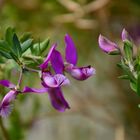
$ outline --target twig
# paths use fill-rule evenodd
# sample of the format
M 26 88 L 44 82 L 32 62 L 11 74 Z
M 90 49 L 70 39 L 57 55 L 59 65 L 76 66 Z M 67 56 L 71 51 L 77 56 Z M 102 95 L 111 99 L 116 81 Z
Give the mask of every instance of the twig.
M 25 65 L 24 69 L 30 71 L 30 72 L 34 72 L 39 73 L 41 71 L 39 70 L 30 68 L 26 66 Z
M 103 8 L 105 6 L 111 1 L 109 0 L 97 0 L 95 1 L 94 1 L 88 4 L 83 7 L 86 13 L 94 12 L 99 10 Z
M 71 0 L 58 0 L 58 2 L 62 5 L 68 10 L 74 12 L 80 9 L 81 11 L 81 6 L 77 3 Z

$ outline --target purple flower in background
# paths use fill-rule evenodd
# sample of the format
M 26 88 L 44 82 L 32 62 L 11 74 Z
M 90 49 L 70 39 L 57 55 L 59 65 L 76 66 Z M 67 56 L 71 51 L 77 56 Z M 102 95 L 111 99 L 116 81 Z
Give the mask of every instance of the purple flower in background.
M 140 44 L 140 23 L 136 23 L 136 21 L 133 25 L 133 22 L 131 26 L 130 24 L 127 29 L 129 33 L 132 38 L 132 39 L 137 46 L 139 46 Z
M 95 74 L 95 70 L 94 68 L 90 66 L 82 67 L 78 67 L 76 66 L 78 58 L 76 48 L 74 43 L 71 37 L 67 34 L 65 36 L 65 42 L 66 46 L 65 53 L 65 58 L 67 62 L 67 65 L 65 65 L 65 71 L 69 73 L 72 77 L 78 80 L 84 80 L 88 78 L 94 74 Z
M 16 86 L 8 81 L 9 80 L 0 80 L 0 84 L 6 87 L 10 88 L 10 91 L 5 95 L 0 104 L 0 116 L 5 117 L 6 117 L 11 113 L 12 107 L 11 102 L 15 100 L 17 95 L 18 95 L 19 92 L 16 90 Z
M 76 67 L 72 64 L 69 64 L 65 66 L 65 69 L 71 76 L 77 80 L 86 80 L 86 79 L 94 74 L 95 74 L 95 69 L 90 66 L 82 67 Z
M 6 80 L 0 80 L 0 85 L 7 87 L 11 90 L 5 95 L 0 103 L 0 116 L 5 117 L 7 117 L 11 112 L 13 107 L 11 103 L 14 101 L 19 93 L 24 93 L 22 94 L 29 92 L 39 93 L 43 93 L 48 91 L 46 88 L 38 89 L 26 87 L 24 87 L 23 91 L 21 91 L 17 90 L 16 85 L 12 84 L 10 81 Z
M 14 101 L 18 93 L 16 90 L 10 90 L 4 97 L 0 104 L 0 116 L 5 117 L 6 117 L 11 113 L 12 109 L 11 101 L 12 103 L 13 99 Z
M 127 40 L 131 41 L 132 40 L 131 37 L 128 32 L 124 29 L 123 30 L 121 36 L 122 37 L 122 41 L 126 41 Z
M 103 51 L 109 54 L 114 53 L 118 53 L 119 51 L 119 49 L 116 43 L 112 42 L 108 39 L 105 37 L 101 35 L 100 35 L 98 40 L 99 46 Z

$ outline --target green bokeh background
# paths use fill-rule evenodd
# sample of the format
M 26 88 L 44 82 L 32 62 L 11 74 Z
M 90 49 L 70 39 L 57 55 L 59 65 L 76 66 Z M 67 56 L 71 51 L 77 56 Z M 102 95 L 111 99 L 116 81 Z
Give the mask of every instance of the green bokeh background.
M 77 65 L 81 66 L 89 64 L 96 68 L 96 75 L 87 80 L 88 81 L 79 82 L 71 78 L 71 86 L 63 88 L 65 96 L 70 103 L 71 109 L 66 111 L 65 113 L 60 113 L 52 108 L 48 99 L 47 94 L 42 96 L 29 94 L 24 97 L 20 96 L 15 102 L 12 114 L 8 118 L 3 119 L 4 125 L 7 129 L 11 140 L 81 140 L 139 140 L 140 133 L 140 110 L 138 107 L 140 100 L 138 96 L 134 94 L 129 87 L 129 83 L 127 81 L 123 81 L 117 78 L 122 72 L 117 68 L 116 63 L 119 62 L 119 57 L 115 56 L 108 56 L 101 51 L 98 46 L 98 37 L 100 33 L 115 41 L 121 46 L 121 39 L 120 35 L 123 28 L 132 29 L 137 25 L 137 30 L 140 29 L 140 0 L 72 0 L 26 0 L 22 1 L 18 0 L 0 0 L 0 35 L 2 38 L 5 30 L 8 26 L 15 27 L 19 36 L 26 32 L 31 32 L 33 37 L 37 40 L 43 40 L 50 36 L 51 43 L 58 42 L 60 51 L 64 52 L 64 36 L 67 32 L 71 35 L 77 47 L 79 60 Z M 27 84 L 33 87 L 40 87 L 37 75 L 25 74 L 23 85 Z M 6 71 L 0 66 L 0 76 L 15 82 L 17 74 L 13 71 Z M 0 140 L 4 140 L 4 139 L 1 129 L 0 132 Z M 0 87 L 0 93 L 4 91 L 3 87 Z

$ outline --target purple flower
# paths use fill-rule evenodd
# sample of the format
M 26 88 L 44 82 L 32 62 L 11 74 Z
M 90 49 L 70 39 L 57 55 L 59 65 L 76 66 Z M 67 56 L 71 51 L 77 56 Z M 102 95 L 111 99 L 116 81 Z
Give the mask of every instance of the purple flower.
M 27 86 L 25 86 L 22 92 L 22 93 L 26 94 L 24 93 L 32 92 L 38 94 L 43 94 L 49 91 L 48 90 L 47 88 L 35 89 L 37 88 L 31 88 Z
M 72 77 L 78 80 L 84 80 L 88 78 L 94 74 L 95 74 L 95 70 L 94 68 L 90 66 L 82 67 L 78 67 L 76 66 L 78 58 L 76 48 L 72 39 L 67 33 L 65 36 L 66 51 L 65 49 L 65 58 L 68 64 L 66 65 L 65 66 L 65 71 L 69 73 L 69 75 L 70 73 Z
M 15 88 L 15 85 L 10 82 L 11 81 L 5 80 L 0 80 L 0 85 L 10 88 L 10 89 Z
M 119 52 L 119 48 L 118 48 L 117 44 L 116 44 L 113 42 L 112 42 L 105 37 L 101 35 L 100 35 L 98 40 L 99 46 L 103 51 L 109 54 L 114 53 L 118 53 Z
M 81 67 L 79 68 L 71 64 L 69 64 L 65 66 L 65 70 L 74 78 L 78 80 L 86 80 L 86 79 L 94 74 L 95 74 L 95 69 L 90 66 L 90 65 L 85 67 Z
M 48 64 L 50 60 L 53 53 L 53 52 L 57 46 L 57 44 L 53 44 L 46 58 L 42 64 L 41 63 L 40 67 L 43 72 L 48 66 Z
M 137 46 L 140 46 L 140 23 L 134 23 L 134 26 L 133 24 L 128 27 L 128 32 L 129 32 L 132 39 Z
M 40 89 L 25 87 L 24 88 L 22 91 L 17 90 L 16 86 L 9 81 L 7 80 L 0 80 L 0 84 L 3 86 L 8 87 L 10 90 L 3 98 L 1 102 L 0 103 L 0 116 L 5 117 L 6 117 L 11 113 L 13 106 L 11 103 L 14 101 L 19 93 L 25 93 L 30 92 L 39 93 L 43 93 L 49 91 L 45 88 Z
M 132 40 L 131 37 L 128 32 L 124 29 L 123 30 L 121 36 L 122 37 L 122 41 L 126 41 L 127 40 L 131 41 Z
M 61 90 L 61 86 L 66 85 L 70 83 L 68 79 L 63 74 L 64 69 L 64 65 L 63 60 L 60 53 L 55 49 L 57 45 L 56 44 L 52 46 L 49 52 L 47 57 L 44 61 L 40 66 L 40 67 L 42 71 L 41 77 L 42 81 L 42 85 L 45 87 L 48 92 L 51 103 L 54 108 L 62 112 L 66 110 L 64 109 L 68 109 L 70 108 L 67 102 L 64 98 L 63 94 Z M 56 74 L 53 75 L 50 70 L 46 70 L 48 67 L 48 63 L 50 62 Z
M 16 90 L 10 90 L 4 97 L 0 104 L 0 116 L 5 117 L 6 117 L 11 113 L 12 109 L 11 101 L 12 103 L 13 99 L 14 101 L 18 93 Z
M 14 101 L 19 92 L 19 91 L 16 90 L 16 86 L 7 80 L 0 80 L 0 84 L 11 89 L 4 97 L 1 102 L 0 105 L 0 116 L 5 117 L 6 117 L 11 113 L 12 107 L 11 102 Z
M 67 34 L 65 36 L 65 42 L 66 44 L 65 55 L 66 53 L 65 57 L 66 61 L 71 64 L 76 65 L 77 63 L 78 58 L 77 53 L 77 51 L 74 43 L 71 37 Z
M 60 74 L 51 75 L 51 74 L 46 72 L 45 74 L 43 71 L 42 77 L 43 81 L 43 85 L 45 85 L 45 87 L 50 88 L 55 88 L 60 87 L 64 85 L 66 85 L 70 83 L 69 81 L 64 75 Z
M 54 88 L 47 88 L 45 87 L 41 89 L 32 88 L 28 87 L 26 87 L 23 89 L 23 93 L 31 92 L 34 93 L 40 94 L 48 92 L 49 97 L 52 105 L 55 109 L 61 112 L 63 112 L 67 109 L 70 109 L 70 107 L 66 100 L 65 99 L 62 92 L 60 87 Z
M 90 66 L 84 67 L 78 67 L 76 66 L 78 57 L 77 58 L 77 53 L 76 48 L 72 40 L 69 35 L 67 35 L 65 36 L 66 48 L 66 58 L 67 64 L 64 63 L 61 54 L 57 49 L 56 51 L 57 44 L 52 45 L 48 54 L 46 58 L 42 64 L 40 66 L 42 73 L 41 71 L 41 76 L 42 84 L 44 88 L 42 89 L 37 89 L 33 88 L 25 87 L 23 91 L 24 93 L 29 92 L 37 93 L 48 92 L 48 93 L 52 106 L 56 109 L 61 112 L 65 111 L 65 110 L 70 108 L 69 105 L 65 99 L 62 92 L 61 87 L 70 83 L 68 79 L 64 74 L 65 71 L 71 74 L 71 76 L 78 80 L 84 80 L 91 76 L 91 75 L 95 74 L 95 69 Z M 53 69 L 55 73 L 55 74 L 51 72 L 52 69 L 50 68 L 49 67 L 48 63 L 50 63 Z
M 48 89 L 49 97 L 51 101 L 51 103 L 55 109 L 56 109 L 61 112 L 64 112 L 66 108 L 67 109 L 70 109 L 70 107 L 66 100 L 65 99 L 62 92 L 60 87 L 56 88 L 50 88 Z

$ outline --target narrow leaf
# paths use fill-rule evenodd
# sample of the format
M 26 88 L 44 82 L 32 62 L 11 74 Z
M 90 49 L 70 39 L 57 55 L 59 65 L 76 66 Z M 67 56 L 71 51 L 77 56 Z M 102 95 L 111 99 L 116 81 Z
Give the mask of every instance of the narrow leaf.
M 10 48 L 8 44 L 8 43 L 3 40 L 0 40 L 0 51 L 7 52 L 7 54 L 10 50 Z
M 130 86 L 133 91 L 137 93 L 137 88 L 136 83 L 132 82 L 130 82 Z
M 140 72 L 138 73 L 137 84 L 137 93 L 140 97 Z
M 14 45 L 13 44 L 13 39 L 12 41 L 13 37 L 14 33 L 15 33 L 15 29 L 10 27 L 8 28 L 7 28 L 5 36 L 5 39 L 10 46 Z
M 40 44 L 41 51 L 40 52 L 40 56 L 49 46 L 50 41 L 51 40 L 47 39 L 45 40 L 41 43 Z
M 129 78 L 129 76 L 127 75 L 123 75 L 118 77 L 120 79 L 124 79 L 128 80 Z
M 125 41 L 124 44 L 124 50 L 125 58 L 130 61 L 132 60 L 133 54 L 133 47 L 131 42 L 127 41 Z
M 33 40 L 34 39 L 29 39 L 25 41 L 21 44 L 22 52 L 23 53 L 29 48 L 32 46 Z
M 19 62 L 19 59 L 18 58 L 14 53 L 10 52 L 11 57 L 17 62 Z
M 29 32 L 25 32 L 27 33 L 24 33 L 22 37 L 21 36 L 20 40 L 22 43 L 29 39 L 30 39 L 31 35 L 31 33 Z
M 0 55 L 8 59 L 11 59 L 12 58 L 9 53 L 4 52 L 0 51 Z
M 14 51 L 19 58 L 22 54 L 22 49 L 20 43 L 16 34 L 14 34 L 13 39 L 13 47 Z

